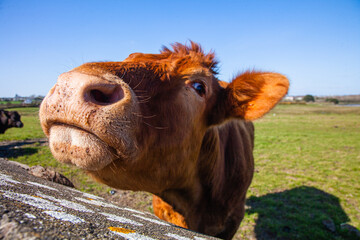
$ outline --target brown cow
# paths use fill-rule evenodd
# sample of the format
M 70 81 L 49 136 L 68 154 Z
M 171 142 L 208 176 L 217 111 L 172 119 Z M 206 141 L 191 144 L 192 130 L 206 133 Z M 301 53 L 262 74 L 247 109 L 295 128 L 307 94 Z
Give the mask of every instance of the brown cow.
M 254 168 L 253 158 L 254 128 L 250 121 L 265 115 L 287 92 L 289 84 L 287 78 L 277 73 L 248 71 L 238 76 L 229 84 L 219 82 L 216 76 L 217 64 L 213 53 L 205 54 L 198 44 L 191 42 L 190 47 L 175 43 L 172 50 L 165 48 L 158 54 L 133 53 L 122 62 L 101 62 L 87 63 L 61 75 L 41 105 L 40 114 L 41 123 L 44 131 L 49 138 L 52 153 L 61 162 L 73 164 L 85 170 L 97 180 L 114 188 L 147 191 L 154 194 L 153 207 L 157 216 L 173 223 L 196 231 L 226 239 L 231 239 L 243 218 L 246 192 L 252 179 Z

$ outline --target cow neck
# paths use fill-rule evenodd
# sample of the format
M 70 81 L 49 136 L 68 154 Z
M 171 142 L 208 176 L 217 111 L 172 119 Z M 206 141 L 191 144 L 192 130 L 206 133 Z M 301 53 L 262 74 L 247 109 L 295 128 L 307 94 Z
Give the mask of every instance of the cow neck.
M 235 144 L 230 139 L 229 135 L 235 134 L 239 134 L 244 144 L 248 145 L 252 150 L 253 132 L 253 128 L 251 123 L 245 123 L 235 120 L 225 124 L 208 129 L 203 139 L 197 165 L 196 175 L 191 185 L 187 188 L 167 191 L 158 196 L 170 204 L 174 209 L 184 216 L 187 223 L 190 229 L 196 229 L 209 234 L 218 233 L 225 224 L 226 220 L 232 212 L 229 208 L 237 209 L 239 200 L 245 198 L 245 194 L 240 193 L 245 189 L 247 189 L 251 181 L 252 176 L 246 177 L 247 181 L 244 183 L 243 176 L 247 175 L 246 170 L 254 168 L 252 157 L 245 153 L 244 149 L 238 149 L 234 152 L 234 156 L 226 156 L 225 151 L 227 145 Z M 235 132 L 229 131 L 236 128 Z M 249 158 L 249 162 L 244 160 Z M 231 125 L 230 129 L 227 125 Z
M 222 194 L 217 190 L 221 187 L 217 186 L 222 182 L 218 177 L 222 175 L 217 172 L 222 171 L 225 167 L 221 161 L 220 156 L 220 146 L 217 126 L 212 128 L 208 129 L 202 141 L 201 148 L 198 155 L 198 159 L 196 165 L 196 170 L 191 181 L 187 181 L 189 184 L 180 189 L 169 189 L 157 195 L 170 204 L 174 209 L 185 217 L 187 223 L 191 229 L 197 229 L 197 226 L 201 224 L 201 220 L 199 217 L 203 215 L 201 212 L 208 211 L 209 207 L 212 210 L 214 205 L 219 206 L 219 201 L 212 202 L 214 199 L 213 195 Z M 221 199 L 221 195 L 215 197 Z M 221 211 L 221 207 L 215 211 Z

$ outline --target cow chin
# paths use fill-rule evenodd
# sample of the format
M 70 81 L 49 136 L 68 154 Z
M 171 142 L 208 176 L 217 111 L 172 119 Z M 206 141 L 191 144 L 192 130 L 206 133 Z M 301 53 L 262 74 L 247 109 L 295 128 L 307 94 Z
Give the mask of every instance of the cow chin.
M 84 170 L 95 171 L 102 169 L 108 165 L 117 158 L 113 149 L 98 137 L 91 133 L 73 126 L 63 125 L 54 125 L 50 128 L 49 141 L 50 149 L 55 158 L 62 163 L 72 164 Z

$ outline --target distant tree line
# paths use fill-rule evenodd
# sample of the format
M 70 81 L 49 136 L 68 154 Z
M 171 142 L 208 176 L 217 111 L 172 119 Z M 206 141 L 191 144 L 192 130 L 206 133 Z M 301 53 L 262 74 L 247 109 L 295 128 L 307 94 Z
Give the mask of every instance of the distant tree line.
M 311 95 L 305 95 L 303 98 L 304 101 L 307 102 L 315 102 L 315 97 Z
M 326 102 L 330 102 L 336 104 L 340 103 L 339 102 L 339 100 L 335 98 L 328 98 L 327 97 Z
M 315 102 L 316 100 L 316 98 L 312 95 L 308 95 L 310 94 L 306 95 L 303 97 L 303 101 L 308 102 Z M 336 98 L 326 98 L 325 101 L 328 102 L 335 104 L 339 104 L 339 100 Z
M 5 108 L 24 107 L 28 107 L 39 106 L 41 103 L 44 97 L 42 96 L 37 96 L 33 95 L 28 97 L 22 97 L 16 94 L 15 97 L 11 98 L 7 97 L 0 97 L 0 108 Z

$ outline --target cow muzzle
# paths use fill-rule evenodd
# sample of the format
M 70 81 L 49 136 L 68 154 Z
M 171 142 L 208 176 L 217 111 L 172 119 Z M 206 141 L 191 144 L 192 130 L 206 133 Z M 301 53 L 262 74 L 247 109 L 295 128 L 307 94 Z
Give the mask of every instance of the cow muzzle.
M 18 128 L 22 128 L 24 126 L 22 122 L 21 121 L 17 121 L 15 124 L 16 127 Z
M 123 161 L 134 157 L 136 147 L 135 132 L 137 121 L 138 103 L 135 95 L 130 87 L 118 77 L 110 74 L 99 76 L 88 75 L 83 73 L 73 72 L 61 74 L 56 84 L 50 91 L 43 101 L 40 108 L 40 121 L 44 132 L 49 138 L 49 145 L 54 157 L 61 162 L 73 164 L 84 169 L 94 171 L 102 169 L 114 161 Z

